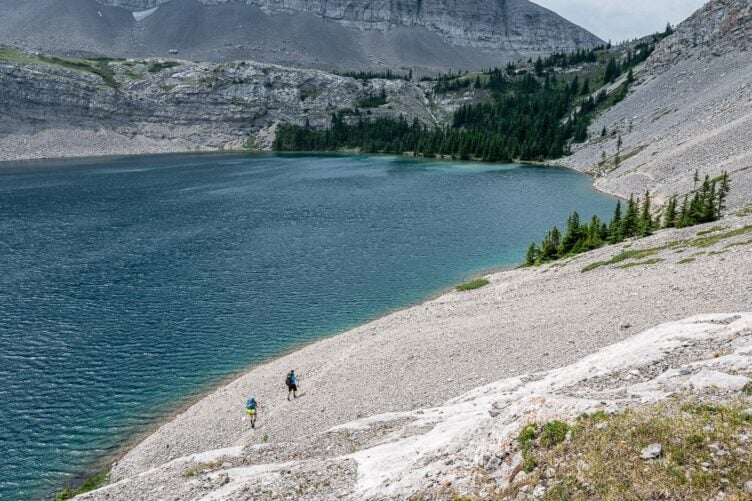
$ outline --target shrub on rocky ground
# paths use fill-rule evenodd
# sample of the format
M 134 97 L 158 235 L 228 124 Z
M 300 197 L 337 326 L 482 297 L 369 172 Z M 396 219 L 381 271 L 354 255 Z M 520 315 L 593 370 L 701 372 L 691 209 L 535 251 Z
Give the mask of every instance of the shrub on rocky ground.
M 523 470 L 528 463 L 534 464 L 528 475 L 513 483 L 500 497 L 509 499 L 535 497 L 552 500 L 569 499 L 709 499 L 724 495 L 731 499 L 749 499 L 752 494 L 752 410 L 748 401 L 742 399 L 719 403 L 677 399 L 649 407 L 631 410 L 615 415 L 601 413 L 581 416 L 571 429 L 564 423 L 550 423 L 540 428 L 534 425 L 525 428 L 518 439 L 523 452 Z

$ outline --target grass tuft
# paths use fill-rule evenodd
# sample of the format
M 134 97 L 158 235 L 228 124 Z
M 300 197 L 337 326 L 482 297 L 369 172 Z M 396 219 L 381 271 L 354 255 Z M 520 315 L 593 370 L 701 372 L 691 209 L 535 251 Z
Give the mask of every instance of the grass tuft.
M 697 236 L 702 236 L 707 235 L 727 229 L 727 227 L 720 226 L 716 226 L 711 228 L 697 232 Z
M 646 266 L 655 264 L 660 263 L 664 259 L 656 258 L 646 260 L 637 262 L 627 263 L 623 265 L 617 266 L 617 268 L 622 269 L 628 269 L 633 267 L 642 266 Z
M 571 427 L 566 423 L 559 421 L 551 421 L 543 426 L 541 431 L 540 442 L 543 447 L 551 447 L 559 444 L 565 441 L 567 434 Z
M 752 215 L 752 205 L 749 205 L 745 207 L 738 211 L 737 211 L 735 215 L 741 217 Z
M 79 495 L 98 489 L 108 483 L 110 479 L 110 474 L 108 471 L 88 478 L 80 487 L 74 489 L 69 486 L 67 486 L 61 491 L 57 493 L 56 497 L 57 501 L 65 501 Z
M 456 286 L 456 290 L 461 291 L 468 291 L 480 288 L 490 284 L 488 280 L 484 278 L 478 278 L 480 279 L 475 279 L 465 283 Z

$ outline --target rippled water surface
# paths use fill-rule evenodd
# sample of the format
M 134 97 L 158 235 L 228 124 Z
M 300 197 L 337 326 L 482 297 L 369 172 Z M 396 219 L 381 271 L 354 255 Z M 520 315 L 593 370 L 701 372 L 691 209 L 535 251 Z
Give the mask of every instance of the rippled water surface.
M 384 157 L 237 155 L 180 155 L 109 159 L 0 164 L 0 470 L 0 499 L 42 498 L 109 456 L 128 439 L 163 418 L 169 411 L 235 371 L 305 341 L 342 330 L 392 309 L 413 303 L 487 268 L 519 262 L 528 244 L 576 208 L 584 215 L 610 216 L 613 200 L 592 190 L 588 178 L 563 169 L 421 161 Z

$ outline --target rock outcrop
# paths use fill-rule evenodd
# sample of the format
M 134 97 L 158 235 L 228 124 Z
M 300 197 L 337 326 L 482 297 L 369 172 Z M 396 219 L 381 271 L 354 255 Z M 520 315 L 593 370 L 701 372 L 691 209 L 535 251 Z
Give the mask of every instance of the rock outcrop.
M 14 61 L 0 62 L 0 143 L 3 147 L 1 159 L 33 158 L 44 156 L 59 156 L 222 149 L 268 149 L 274 138 L 274 128 L 280 123 L 310 124 L 321 127 L 328 125 L 333 112 L 343 109 L 357 109 L 360 99 L 386 92 L 388 103 L 368 111 L 371 116 L 402 116 L 431 125 L 435 123 L 422 89 L 402 80 L 357 80 L 316 70 L 301 70 L 245 62 L 217 64 L 159 60 L 132 60 L 71 67 L 53 60 L 17 53 Z M 82 133 L 88 138 L 84 145 L 76 140 Z
M 602 43 L 597 37 L 550 11 L 525 0 L 421 0 L 377 1 L 313 0 L 242 0 L 67 0 L 63 6 L 56 0 L 0 0 L 4 15 L 0 20 L 0 43 L 70 55 L 93 53 L 126 57 L 165 57 L 176 51 L 188 59 L 218 61 L 246 59 L 289 66 L 329 69 L 377 69 L 411 67 L 420 73 L 497 66 L 519 58 L 589 47 Z M 132 12 L 157 7 L 149 16 L 131 16 Z
M 752 3 L 748 0 L 714 0 L 706 4 L 689 18 L 678 26 L 673 36 L 660 45 L 648 63 L 648 71 L 657 72 L 669 67 L 680 60 L 692 57 L 715 57 L 749 51 L 752 46 Z

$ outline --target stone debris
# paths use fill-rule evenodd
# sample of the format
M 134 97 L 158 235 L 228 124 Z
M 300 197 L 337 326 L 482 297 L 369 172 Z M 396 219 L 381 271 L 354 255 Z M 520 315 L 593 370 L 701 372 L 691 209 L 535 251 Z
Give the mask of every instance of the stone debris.
M 659 458 L 662 452 L 662 448 L 661 444 L 655 443 L 646 447 L 641 451 L 640 456 L 643 459 L 649 460 Z
M 84 496 L 84 499 L 150 499 L 167 488 L 176 498 L 208 500 L 274 498 L 318 499 L 399 499 L 441 492 L 472 493 L 473 479 L 480 471 L 496 490 L 530 478 L 521 468 L 521 454 L 515 438 L 525 423 L 558 420 L 573 421 L 579 414 L 605 410 L 623 410 L 635 406 L 654 404 L 685 390 L 692 375 L 670 367 L 664 360 L 711 340 L 730 341 L 724 357 L 690 357 L 682 367 L 694 367 L 699 374 L 710 370 L 720 382 L 737 373 L 752 374 L 752 313 L 729 314 L 703 315 L 661 325 L 601 350 L 570 365 L 525 377 L 507 378 L 470 391 L 437 407 L 371 416 L 294 440 L 269 444 L 250 443 L 246 446 L 179 458 Z M 585 388 L 592 380 L 599 389 L 608 374 L 627 374 L 639 367 L 640 374 L 653 374 L 649 380 L 625 378 L 613 384 L 620 385 L 631 398 L 620 397 L 612 391 L 594 389 L 588 397 L 572 396 L 571 387 Z M 741 394 L 737 386 L 695 387 L 692 394 L 722 398 Z M 546 480 L 556 473 L 542 472 L 540 484 L 522 487 L 523 499 L 540 499 L 546 495 Z M 661 458 L 662 445 L 654 442 L 639 452 L 645 461 Z M 716 458 L 729 453 L 715 442 L 706 445 Z M 577 468 L 583 471 L 591 467 L 581 460 Z M 497 416 L 488 413 L 494 407 Z

